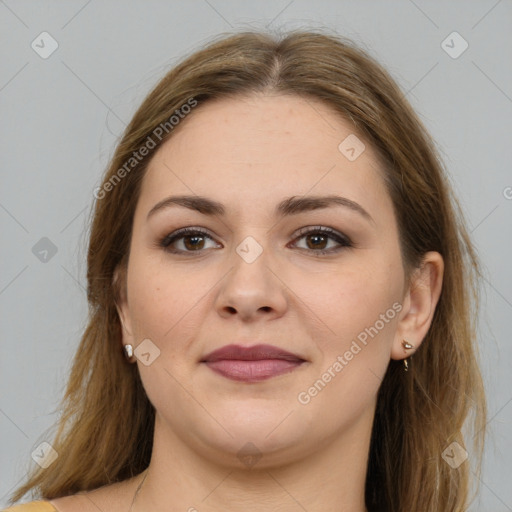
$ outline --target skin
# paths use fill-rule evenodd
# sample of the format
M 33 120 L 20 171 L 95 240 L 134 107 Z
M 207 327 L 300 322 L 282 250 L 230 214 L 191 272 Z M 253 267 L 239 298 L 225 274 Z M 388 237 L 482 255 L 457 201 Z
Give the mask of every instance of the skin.
M 148 473 L 132 510 L 156 512 L 174 510 L 222 511 L 365 511 L 364 488 L 368 452 L 377 392 L 390 360 L 411 356 L 421 343 L 430 326 L 442 287 L 443 259 L 436 251 L 427 253 L 411 287 L 406 286 L 392 202 L 384 186 L 376 156 L 367 140 L 364 152 L 354 161 L 349 161 L 337 147 L 354 129 L 323 103 L 294 96 L 260 94 L 247 97 L 216 100 L 197 107 L 153 157 L 143 182 L 135 215 L 127 276 L 127 291 L 118 309 L 123 326 L 123 343 L 135 346 L 148 337 L 161 353 L 148 367 L 134 356 L 147 394 L 156 409 L 153 455 Z M 202 356 L 230 342 L 245 345 L 269 343 L 300 355 L 306 362 L 294 371 L 257 383 L 234 382 L 217 374 L 199 362 Z M 71 497 L 52 500 L 58 510 L 128 510 L 141 474 L 129 480 Z M 305 405 L 296 397 L 310 388 L 365 329 L 371 326 L 397 302 L 402 309 Z M 274 208 L 284 197 L 341 195 L 363 206 L 373 221 L 341 205 L 278 218 L 273 215 Z M 168 196 L 183 194 L 205 196 L 224 204 L 226 216 L 209 216 L 176 205 L 146 218 L 153 206 Z M 212 236 L 199 239 L 199 252 L 188 238 L 174 241 L 174 248 L 189 251 L 188 255 L 173 254 L 158 245 L 161 238 L 185 226 L 203 228 Z M 355 245 L 318 257 L 317 250 L 341 247 L 335 239 L 298 235 L 300 227 L 328 226 L 350 238 Z M 263 251 L 253 263 L 247 263 L 235 250 L 248 235 L 256 239 Z M 251 468 L 236 455 L 250 441 L 261 457 Z M 401 343 L 406 338 L 415 348 L 406 352 Z

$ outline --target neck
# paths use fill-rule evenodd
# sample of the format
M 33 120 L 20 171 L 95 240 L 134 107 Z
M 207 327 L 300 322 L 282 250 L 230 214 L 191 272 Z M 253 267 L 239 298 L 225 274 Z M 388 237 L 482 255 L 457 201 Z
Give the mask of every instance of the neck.
M 323 446 L 315 446 L 314 452 L 286 461 L 286 456 L 282 456 L 279 465 L 265 454 L 255 463 L 244 466 L 235 452 L 229 460 L 208 456 L 206 451 L 195 449 L 178 437 L 157 413 L 155 420 L 154 442 L 151 462 L 146 473 L 141 475 L 140 482 L 146 477 L 134 501 L 133 512 L 196 511 L 204 512 L 250 510 L 254 512 L 265 512 L 277 510 L 284 512 L 300 510 L 330 512 L 366 512 L 364 494 L 368 454 L 373 416 L 372 409 L 347 431 L 333 439 L 324 441 Z

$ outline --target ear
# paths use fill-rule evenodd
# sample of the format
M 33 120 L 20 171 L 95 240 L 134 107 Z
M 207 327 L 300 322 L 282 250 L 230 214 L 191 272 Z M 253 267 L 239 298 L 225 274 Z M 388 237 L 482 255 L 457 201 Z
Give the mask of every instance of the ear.
M 409 357 L 420 346 L 428 331 L 432 322 L 436 306 L 441 293 L 444 269 L 444 262 L 442 256 L 437 252 L 430 251 L 425 254 L 420 267 L 416 269 L 411 280 L 411 284 L 404 297 L 402 310 L 391 352 L 391 358 L 397 360 Z M 414 346 L 411 350 L 405 350 L 402 345 L 404 339 Z
M 130 344 L 135 348 L 135 339 L 133 335 L 131 316 L 130 316 L 127 299 L 127 281 L 126 283 L 127 270 L 126 265 L 120 264 L 114 271 L 112 284 L 114 289 L 116 298 L 115 303 L 122 329 L 122 345 Z

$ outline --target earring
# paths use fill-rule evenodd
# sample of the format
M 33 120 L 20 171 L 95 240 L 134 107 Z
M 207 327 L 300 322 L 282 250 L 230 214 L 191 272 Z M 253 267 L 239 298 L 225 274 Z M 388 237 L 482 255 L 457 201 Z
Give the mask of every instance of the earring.
M 405 351 L 408 350 L 412 349 L 415 347 L 404 339 L 402 342 L 402 345 Z M 406 371 L 407 372 L 409 367 L 408 362 L 406 357 L 403 361 L 404 367 L 404 371 Z
M 132 358 L 133 354 L 133 347 L 131 344 L 127 344 L 125 345 L 124 346 L 124 352 L 125 356 L 128 361 Z

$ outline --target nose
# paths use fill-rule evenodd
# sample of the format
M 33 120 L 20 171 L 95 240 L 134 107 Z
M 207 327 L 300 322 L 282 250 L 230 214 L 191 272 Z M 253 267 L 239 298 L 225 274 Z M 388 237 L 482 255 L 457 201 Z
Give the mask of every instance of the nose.
M 221 282 L 221 287 L 215 301 L 215 306 L 219 315 L 226 318 L 237 316 L 244 321 L 251 321 L 263 318 L 270 320 L 283 315 L 288 306 L 287 287 L 283 281 L 275 264 L 271 262 L 266 249 L 255 259 L 244 259 L 243 253 L 234 252 L 232 260 L 232 266 L 230 270 Z

